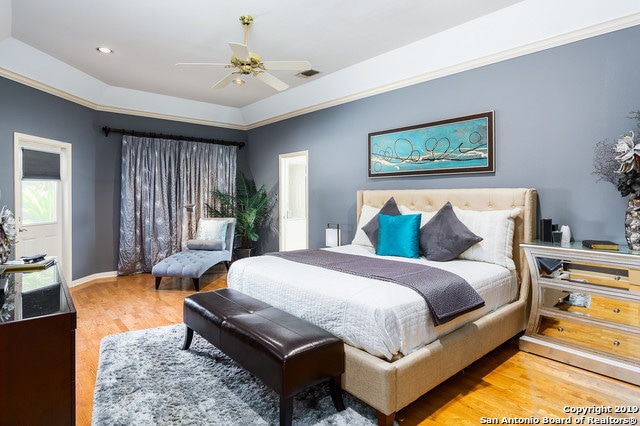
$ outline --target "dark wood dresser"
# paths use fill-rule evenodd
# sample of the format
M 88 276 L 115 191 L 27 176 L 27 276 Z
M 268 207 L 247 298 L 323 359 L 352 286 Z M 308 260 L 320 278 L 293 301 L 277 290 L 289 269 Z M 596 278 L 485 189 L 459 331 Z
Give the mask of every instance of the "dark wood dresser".
M 67 286 L 58 265 L 54 264 L 46 269 L 28 272 L 0 272 L 0 423 L 15 425 L 75 425 L 75 344 L 76 312 Z

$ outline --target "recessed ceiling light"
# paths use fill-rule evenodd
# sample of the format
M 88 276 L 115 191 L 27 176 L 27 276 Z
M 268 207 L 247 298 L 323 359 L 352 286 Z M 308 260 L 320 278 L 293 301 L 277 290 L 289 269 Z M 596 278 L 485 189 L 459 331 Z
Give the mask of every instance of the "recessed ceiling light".
M 97 47 L 96 49 L 100 52 L 105 54 L 109 54 L 113 53 L 113 50 L 107 47 Z

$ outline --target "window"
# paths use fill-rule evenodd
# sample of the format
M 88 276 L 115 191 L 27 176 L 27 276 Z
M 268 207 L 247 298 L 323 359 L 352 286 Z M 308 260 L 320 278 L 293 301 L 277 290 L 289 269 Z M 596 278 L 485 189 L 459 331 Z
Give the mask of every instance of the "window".
M 53 180 L 22 180 L 22 224 L 27 225 L 32 225 L 54 223 L 57 221 L 57 194 L 59 181 Z

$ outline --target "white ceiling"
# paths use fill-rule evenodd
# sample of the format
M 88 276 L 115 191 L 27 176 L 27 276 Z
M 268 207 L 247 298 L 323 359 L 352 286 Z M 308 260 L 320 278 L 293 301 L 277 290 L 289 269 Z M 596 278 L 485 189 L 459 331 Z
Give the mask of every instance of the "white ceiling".
M 297 114 L 553 46 L 640 23 L 640 2 L 636 0 L 464 0 L 326 0 L 317 1 L 283 0 L 256 1 L 167 0 L 0 0 L 0 74 L 102 110 L 118 111 L 241 128 L 248 128 Z M 212 90 L 211 86 L 231 71 L 223 68 L 183 69 L 173 65 L 178 62 L 228 62 L 231 53 L 227 42 L 243 42 L 243 29 L 238 16 L 249 13 L 255 20 L 249 28 L 249 47 L 266 61 L 308 60 L 320 74 L 303 79 L 291 71 L 271 71 L 292 87 L 282 93 L 247 75 L 245 85 Z M 111 47 L 115 53 L 106 56 L 95 51 L 98 46 Z

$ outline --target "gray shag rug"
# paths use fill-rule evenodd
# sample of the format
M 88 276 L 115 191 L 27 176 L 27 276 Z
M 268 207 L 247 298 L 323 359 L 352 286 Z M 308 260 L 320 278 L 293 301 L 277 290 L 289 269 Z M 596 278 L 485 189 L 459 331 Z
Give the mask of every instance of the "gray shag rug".
M 99 364 L 94 395 L 92 425 L 279 425 L 279 396 L 196 333 L 189 350 L 181 350 L 185 325 L 180 324 L 107 336 L 101 342 Z M 328 384 L 323 383 L 300 393 L 295 398 L 293 413 L 293 425 L 338 425 L 353 426 L 378 424 L 375 410 L 343 391 L 346 410 L 337 412 L 331 401 Z

